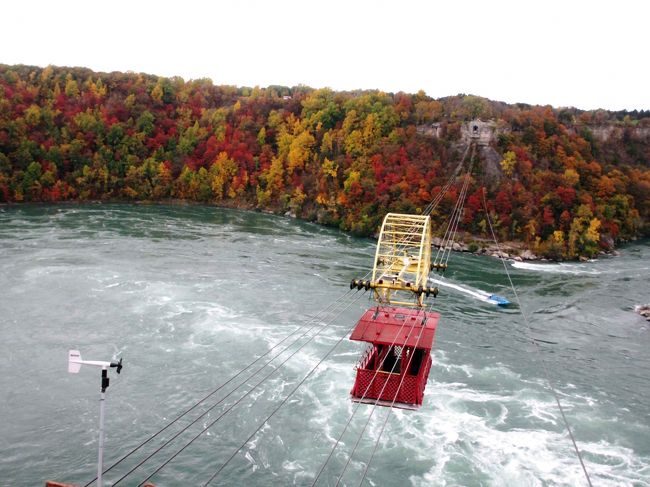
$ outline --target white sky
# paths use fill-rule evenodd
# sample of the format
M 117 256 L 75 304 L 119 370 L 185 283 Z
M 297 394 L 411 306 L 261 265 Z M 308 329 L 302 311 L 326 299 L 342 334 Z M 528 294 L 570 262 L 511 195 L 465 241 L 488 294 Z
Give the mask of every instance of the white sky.
M 473 94 L 501 101 L 596 109 L 650 109 L 650 3 L 646 0 L 502 0 L 426 1 L 296 0 L 180 1 L 108 0 L 60 1 L 17 0 L 3 3 L 0 33 L 0 63 L 89 67 L 97 71 L 131 71 L 186 78 L 211 78 L 215 84 L 256 86 L 304 84 L 316 88 L 328 86 L 336 90 L 365 89 L 413 93 L 421 89 L 434 98 L 462 93 Z

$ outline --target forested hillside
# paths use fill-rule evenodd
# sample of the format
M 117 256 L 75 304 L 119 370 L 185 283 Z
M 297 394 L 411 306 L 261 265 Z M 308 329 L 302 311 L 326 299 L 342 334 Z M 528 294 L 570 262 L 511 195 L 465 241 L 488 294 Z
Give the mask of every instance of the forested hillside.
M 461 230 L 477 237 L 488 237 L 482 195 L 483 190 L 500 239 L 521 241 L 536 252 L 556 258 L 588 257 L 621 241 L 650 234 L 650 112 L 597 112 L 506 104 L 464 95 L 435 100 L 423 94 L 390 94 L 374 91 L 342 92 L 304 87 L 239 88 L 213 85 L 210 80 L 185 80 L 130 73 L 96 73 L 86 69 L 0 65 L 0 202 L 53 202 L 66 200 L 159 201 L 174 199 L 283 212 L 365 235 L 375 233 L 386 211 L 421 212 L 445 183 L 467 149 L 469 120 L 489 121 L 490 137 L 478 154 Z M 434 218 L 439 221 L 451 211 L 458 189 L 446 196 Z

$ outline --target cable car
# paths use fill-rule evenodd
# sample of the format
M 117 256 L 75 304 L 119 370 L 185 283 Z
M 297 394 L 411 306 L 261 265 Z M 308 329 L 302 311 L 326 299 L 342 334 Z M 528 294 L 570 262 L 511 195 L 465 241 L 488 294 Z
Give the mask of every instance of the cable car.
M 350 339 L 369 343 L 356 368 L 356 379 L 350 395 L 353 401 L 415 410 L 422 405 L 425 388 L 432 362 L 430 352 L 433 345 L 439 314 L 425 309 L 425 298 L 438 295 L 438 289 L 427 286 L 429 273 L 437 264 L 431 265 L 431 226 L 429 216 L 388 213 L 384 219 L 378 241 L 371 281 L 353 279 L 349 287 L 359 289 L 372 290 L 376 306 L 366 311 L 352 331 Z

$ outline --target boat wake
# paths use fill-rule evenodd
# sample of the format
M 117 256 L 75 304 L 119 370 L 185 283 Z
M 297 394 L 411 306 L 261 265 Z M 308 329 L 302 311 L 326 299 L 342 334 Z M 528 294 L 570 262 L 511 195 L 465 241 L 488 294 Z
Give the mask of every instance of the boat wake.
M 465 287 L 446 281 L 448 280 L 441 279 L 429 278 L 429 282 L 441 286 L 454 289 L 473 297 L 477 300 L 501 306 L 505 306 L 510 304 L 510 301 L 503 297 L 498 295 L 481 290 Z
M 541 263 L 519 262 L 514 261 L 510 263 L 514 268 L 527 270 L 553 273 L 570 274 L 585 274 L 596 275 L 601 274 L 601 271 L 594 269 L 587 269 L 584 264 L 549 263 L 539 264 Z

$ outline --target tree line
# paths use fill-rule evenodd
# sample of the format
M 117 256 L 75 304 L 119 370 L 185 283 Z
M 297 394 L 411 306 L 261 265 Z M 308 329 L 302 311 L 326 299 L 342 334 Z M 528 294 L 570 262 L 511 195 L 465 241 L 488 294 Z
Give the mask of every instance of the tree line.
M 622 241 L 650 234 L 650 113 L 642 111 L 624 112 L 591 111 L 545 106 L 509 105 L 468 94 L 434 100 L 426 95 L 372 91 L 337 92 L 326 88 L 270 86 L 266 88 L 215 86 L 209 79 L 185 80 L 134 73 L 97 73 L 87 69 L 0 65 L 0 202 L 53 202 L 71 200 L 163 201 L 174 199 L 292 214 L 361 235 L 374 234 L 386 212 L 420 213 L 443 187 L 462 156 L 466 122 L 475 119 L 490 120 L 496 131 L 490 146 L 498 156 L 497 174 L 487 174 L 485 160 L 476 161 L 462 223 L 468 235 L 488 237 L 483 194 L 500 239 L 521 241 L 540 254 L 559 259 L 593 255 Z M 451 211 L 459 191 L 459 184 L 445 196 L 433 217 L 436 228 Z

